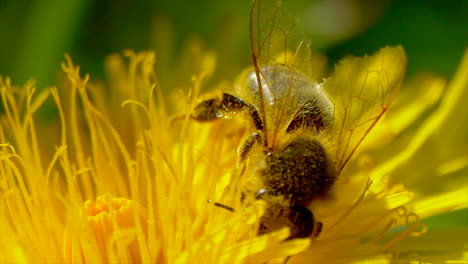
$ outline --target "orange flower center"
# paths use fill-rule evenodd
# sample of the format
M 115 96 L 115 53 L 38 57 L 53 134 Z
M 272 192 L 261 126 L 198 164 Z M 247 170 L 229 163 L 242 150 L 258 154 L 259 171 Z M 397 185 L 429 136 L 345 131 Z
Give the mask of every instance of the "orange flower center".
M 121 259 L 126 259 L 128 263 L 141 262 L 141 249 L 144 247 L 147 235 L 147 217 L 144 208 L 135 201 L 123 198 L 113 197 L 109 195 L 98 196 L 96 201 L 87 200 L 84 204 L 84 216 L 86 220 L 79 222 L 70 220 L 65 232 L 64 241 L 64 257 L 67 262 L 81 262 L 90 263 L 95 261 L 106 262 Z M 93 234 L 90 236 L 85 234 Z

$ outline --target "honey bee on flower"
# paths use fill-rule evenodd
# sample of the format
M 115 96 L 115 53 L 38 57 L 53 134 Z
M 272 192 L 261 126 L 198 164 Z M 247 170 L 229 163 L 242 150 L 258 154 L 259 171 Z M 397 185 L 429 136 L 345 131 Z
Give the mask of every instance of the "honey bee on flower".
M 219 96 L 201 101 L 193 110 L 190 118 L 202 122 L 225 118 L 243 117 L 251 121 L 251 132 L 239 146 L 238 159 L 245 178 L 242 194 L 243 200 L 248 201 L 248 196 L 266 201 L 269 206 L 261 219 L 259 234 L 268 233 L 287 226 L 290 230 L 290 238 L 316 237 L 320 234 L 322 223 L 315 218 L 310 206 L 314 203 L 333 200 L 335 183 L 343 170 L 364 139 L 387 111 L 401 86 L 406 68 L 406 55 L 401 46 L 383 48 L 371 57 L 347 58 L 338 64 L 332 77 L 321 82 L 310 77 L 310 49 L 306 42 L 299 39 L 294 30 L 294 20 L 281 9 L 281 1 L 253 1 L 250 16 L 250 41 L 253 66 L 243 74 L 244 79 L 234 93 L 224 92 Z

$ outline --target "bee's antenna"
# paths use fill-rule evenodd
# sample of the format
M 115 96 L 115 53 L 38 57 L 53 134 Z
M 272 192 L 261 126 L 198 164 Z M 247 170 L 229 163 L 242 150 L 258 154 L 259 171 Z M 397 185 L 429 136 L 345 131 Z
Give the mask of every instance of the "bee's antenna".
M 207 202 L 214 205 L 215 206 L 228 210 L 232 212 L 235 212 L 235 209 L 232 207 L 216 202 L 213 202 L 213 201 L 209 199 L 208 201 L 207 199 Z

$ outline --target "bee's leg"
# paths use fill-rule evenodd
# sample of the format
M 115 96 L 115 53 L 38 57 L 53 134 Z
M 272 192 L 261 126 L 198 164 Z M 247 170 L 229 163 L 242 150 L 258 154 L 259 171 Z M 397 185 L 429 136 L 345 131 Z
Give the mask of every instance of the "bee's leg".
M 221 97 L 213 98 L 205 100 L 200 103 L 195 107 L 191 118 L 198 121 L 212 121 L 221 118 L 229 116 L 229 114 L 244 112 L 248 113 L 252 120 L 254 125 L 257 130 L 263 130 L 263 123 L 257 110 L 255 107 L 241 99 L 231 94 L 227 93 L 223 93 Z
M 244 161 L 245 159 L 255 143 L 262 144 L 262 136 L 260 132 L 256 132 L 252 134 L 249 137 L 244 140 L 238 152 L 239 152 L 239 163 L 245 162 Z

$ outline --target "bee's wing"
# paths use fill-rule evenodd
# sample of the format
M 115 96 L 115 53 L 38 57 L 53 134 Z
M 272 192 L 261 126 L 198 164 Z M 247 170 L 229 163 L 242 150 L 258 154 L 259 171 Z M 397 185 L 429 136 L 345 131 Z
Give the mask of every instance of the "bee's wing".
M 294 103 L 296 98 L 291 97 L 300 95 L 292 90 L 297 89 L 296 84 L 301 81 L 296 79 L 301 75 L 293 74 L 297 71 L 307 73 L 310 71 L 310 49 L 308 43 L 304 42 L 296 29 L 296 21 L 294 17 L 281 8 L 281 0 L 253 0 L 250 16 L 250 30 L 251 52 L 255 71 L 258 90 L 247 94 L 254 97 L 248 99 L 258 107 L 264 121 L 266 119 L 264 133 L 271 132 L 270 137 L 275 138 L 280 128 L 285 124 L 288 117 L 288 106 Z M 289 69 L 288 73 L 289 77 L 284 78 L 285 68 Z M 289 81 L 284 82 L 285 78 Z
M 382 49 L 372 56 L 367 56 L 360 58 L 348 58 L 343 60 L 335 67 L 335 71 L 331 78 L 326 81 L 324 86 L 334 103 L 335 113 L 335 120 L 333 126 L 333 130 L 335 135 L 336 160 L 338 172 L 341 172 L 353 154 L 362 142 L 366 136 L 388 109 L 393 100 L 397 94 L 403 80 L 406 69 L 406 54 L 401 46 L 396 47 L 387 47 Z
M 281 0 L 253 0 L 250 16 L 250 30 L 251 50 L 253 58 L 254 66 L 258 72 L 262 66 L 275 65 L 283 66 L 304 71 L 308 66 L 307 61 L 310 57 L 310 49 L 308 44 L 303 41 L 303 37 L 297 32 L 295 17 L 287 13 L 281 6 Z

